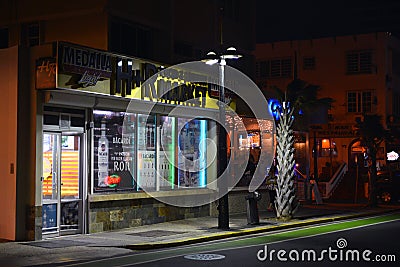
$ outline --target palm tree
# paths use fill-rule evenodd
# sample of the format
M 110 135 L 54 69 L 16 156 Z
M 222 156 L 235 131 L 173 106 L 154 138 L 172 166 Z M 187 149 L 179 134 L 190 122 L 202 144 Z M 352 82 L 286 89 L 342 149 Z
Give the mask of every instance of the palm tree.
M 309 118 L 313 107 L 324 105 L 329 108 L 333 100 L 330 98 L 318 98 L 319 86 L 310 84 L 299 79 L 294 79 L 287 87 L 285 91 L 275 88 L 275 92 L 276 96 L 279 100 L 274 103 L 271 107 L 277 126 L 277 163 L 278 175 L 275 206 L 277 214 L 277 218 L 283 220 L 291 220 L 299 205 L 296 195 L 294 180 L 295 180 L 294 165 L 295 167 L 294 148 L 294 142 L 293 125 L 295 120 L 302 120 L 302 125 L 308 124 Z
M 369 181 L 368 192 L 369 190 L 368 206 L 377 206 L 377 202 L 376 181 L 377 177 L 376 160 L 376 155 L 379 148 L 381 144 L 385 139 L 387 131 L 386 131 L 381 123 L 381 116 L 376 114 L 369 115 L 363 114 L 363 120 L 357 121 L 357 132 L 360 138 L 361 145 L 367 148 L 367 154 L 369 162 L 368 170 L 369 176 Z

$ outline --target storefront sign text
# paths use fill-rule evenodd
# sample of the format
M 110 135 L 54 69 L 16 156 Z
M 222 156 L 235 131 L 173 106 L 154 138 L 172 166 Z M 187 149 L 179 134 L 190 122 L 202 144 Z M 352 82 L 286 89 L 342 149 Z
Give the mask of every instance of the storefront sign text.
M 84 48 L 80 48 L 67 45 L 61 45 L 59 51 L 61 53 L 61 57 L 58 62 L 63 66 L 63 70 L 68 71 L 79 73 L 83 73 L 86 71 L 96 72 L 103 77 L 110 77 L 112 72 L 111 61 L 111 55 L 107 53 L 89 49 Z
M 355 132 L 353 129 L 353 125 L 351 124 L 322 124 L 318 125 L 314 125 L 310 126 L 310 127 L 314 134 L 316 134 L 316 137 L 353 137 L 355 136 Z
M 39 89 L 52 89 L 56 87 L 56 69 L 57 65 L 55 61 L 55 58 L 42 58 L 37 60 L 36 65 L 36 88 Z
M 80 90 L 81 88 L 88 92 L 103 93 L 130 98 L 134 98 L 171 104 L 202 107 L 206 107 L 206 95 L 211 96 L 212 87 L 206 84 L 185 82 L 185 78 L 188 74 L 182 71 L 169 70 L 167 74 L 164 70 L 164 78 L 159 72 L 165 68 L 162 65 L 145 61 L 140 59 L 118 56 L 110 53 L 87 48 L 65 43 L 60 43 L 58 49 L 59 53 L 58 62 L 59 67 L 57 88 L 67 88 Z M 155 83 L 142 86 L 144 82 L 155 74 L 159 75 L 158 76 Z M 191 73 L 187 76 L 193 78 L 195 74 Z

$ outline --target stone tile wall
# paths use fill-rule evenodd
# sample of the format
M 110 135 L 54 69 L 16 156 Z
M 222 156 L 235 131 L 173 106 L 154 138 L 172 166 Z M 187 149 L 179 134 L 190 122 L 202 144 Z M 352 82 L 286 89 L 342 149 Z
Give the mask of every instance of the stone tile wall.
M 120 200 L 109 201 L 93 202 L 90 203 L 89 212 L 89 233 L 93 233 L 127 228 L 164 222 L 189 218 L 203 217 L 210 215 L 210 209 L 209 205 L 190 208 L 181 208 L 164 204 L 150 198 L 146 198 L 144 199 Z

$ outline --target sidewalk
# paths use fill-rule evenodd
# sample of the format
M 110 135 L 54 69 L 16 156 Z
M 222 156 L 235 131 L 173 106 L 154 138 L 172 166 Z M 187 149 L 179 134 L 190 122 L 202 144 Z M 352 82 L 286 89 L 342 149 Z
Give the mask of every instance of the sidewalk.
M 294 219 L 289 222 L 281 222 L 276 220 L 273 212 L 260 211 L 260 225 L 247 225 L 247 214 L 236 214 L 230 215 L 230 230 L 221 230 L 217 228 L 218 219 L 214 217 L 203 217 L 143 226 L 117 231 L 92 234 L 67 236 L 39 241 L 27 242 L 6 242 L 0 243 L 0 266 L 25 266 L 68 263 L 127 254 L 135 250 L 140 250 L 170 247 L 226 238 L 273 231 L 277 230 L 310 225 L 320 223 L 381 214 L 400 210 L 400 205 L 382 206 L 375 208 L 368 208 L 363 204 L 343 204 L 332 203 L 319 205 L 302 205 L 296 214 Z

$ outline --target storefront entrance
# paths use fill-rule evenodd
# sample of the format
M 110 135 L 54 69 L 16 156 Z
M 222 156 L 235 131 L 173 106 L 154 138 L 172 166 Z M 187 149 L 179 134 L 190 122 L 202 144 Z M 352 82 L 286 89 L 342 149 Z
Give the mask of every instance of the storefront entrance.
M 83 134 L 79 133 L 43 132 L 43 169 L 42 192 L 42 233 L 44 237 L 49 236 L 57 236 L 61 235 L 82 233 L 83 217 L 82 184 L 82 170 L 83 144 L 82 140 Z

